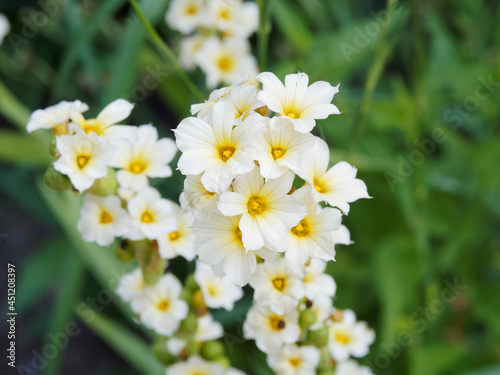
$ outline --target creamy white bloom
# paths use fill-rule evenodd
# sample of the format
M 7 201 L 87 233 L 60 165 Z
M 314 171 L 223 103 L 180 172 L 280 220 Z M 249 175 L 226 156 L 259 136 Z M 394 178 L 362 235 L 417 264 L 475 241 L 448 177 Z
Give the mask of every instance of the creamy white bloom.
M 129 302 L 143 294 L 146 289 L 147 285 L 143 278 L 142 272 L 140 266 L 133 271 L 129 273 L 124 275 L 120 278 L 116 292 L 124 301 Z
M 164 233 L 157 238 L 160 256 L 165 259 L 172 259 L 178 256 L 182 256 L 188 260 L 193 260 L 197 252 L 197 244 L 195 236 L 191 228 L 192 220 L 187 213 L 183 213 L 181 207 L 172 201 L 172 212 L 177 220 L 177 228 L 175 231 Z
M 310 308 L 316 315 L 316 319 L 315 323 L 310 326 L 311 330 L 321 329 L 330 317 L 333 311 L 332 299 L 326 295 L 322 294 L 319 294 L 309 301 L 313 304 Z
M 101 142 L 95 134 L 88 135 L 82 132 L 79 132 L 73 135 L 62 134 L 56 138 L 56 147 L 60 157 L 54 164 L 54 168 L 58 171 L 68 176 L 75 189 L 81 192 L 91 187 L 95 180 L 106 176 L 108 172 L 107 164 L 114 152 L 113 148 L 105 142 Z
M 206 4 L 206 0 L 173 0 L 170 4 L 164 19 L 170 27 L 178 30 L 183 34 L 189 34 L 194 31 L 197 27 L 210 24 L 211 22 L 206 18 L 210 16 Z
M 224 375 L 225 368 L 221 365 L 217 363 L 207 361 L 198 356 L 194 355 L 195 356 L 190 356 L 188 360 L 184 362 L 178 362 L 174 364 L 169 366 L 166 370 L 166 375 Z
M 162 198 L 159 192 L 155 189 L 151 187 L 147 187 L 127 202 L 128 211 L 130 215 L 132 224 L 132 229 L 125 236 L 132 240 L 139 240 L 145 238 L 152 239 L 156 239 L 165 233 L 170 233 L 178 230 L 178 222 L 173 213 L 172 202 Z
M 366 184 L 361 180 L 356 178 L 357 169 L 346 162 L 342 161 L 328 169 L 330 154 L 328 146 L 323 140 L 317 138 L 316 143 L 311 150 L 303 155 L 301 167 L 297 174 L 314 188 L 312 192 L 314 198 L 317 202 L 325 201 L 330 205 L 338 208 L 348 215 L 349 210 L 349 204 L 361 198 L 371 198 L 368 194 Z
M 178 328 L 182 320 L 186 318 L 189 309 L 187 303 L 178 298 L 183 287 L 178 279 L 171 274 L 166 274 L 153 286 L 149 286 L 138 296 L 132 300 L 131 306 L 133 311 L 138 314 L 142 323 L 146 326 L 154 330 L 159 334 L 168 336 L 173 334 Z
M 238 126 L 233 128 L 234 120 L 234 113 L 226 103 L 218 103 L 213 106 L 212 119 L 212 125 L 197 118 L 191 117 L 183 120 L 175 131 L 177 146 L 183 152 L 177 164 L 181 172 L 186 175 L 197 175 L 203 173 L 201 181 L 206 189 L 211 192 L 221 192 L 228 188 L 235 176 L 246 173 L 254 168 L 253 158 L 245 151 L 255 134 L 263 124 L 261 116 L 249 117 Z
M 194 117 L 195 114 L 199 118 L 207 122 L 211 117 L 211 112 L 214 105 L 220 101 L 223 101 L 225 97 L 230 93 L 231 87 L 222 87 L 224 88 L 217 89 L 212 91 L 209 96 L 209 99 L 203 103 L 193 104 L 191 107 L 191 113 Z
M 295 226 L 288 231 L 285 240 L 277 242 L 275 245 L 278 251 L 284 252 L 287 259 L 292 263 L 296 265 L 302 265 L 307 261 L 308 257 L 334 260 L 335 256 L 335 250 L 332 236 L 333 232 L 339 228 L 341 220 L 341 212 L 334 208 L 324 208 L 321 211 L 312 196 L 310 186 L 304 186 L 291 195 L 304 204 L 307 210 L 307 215 Z
M 305 268 L 304 285 L 305 283 L 305 294 L 308 299 L 313 299 L 319 295 L 323 295 L 331 297 L 335 295 L 337 287 L 333 277 L 325 273 L 326 266 L 326 262 L 320 259 L 311 259 L 310 263 Z
M 266 180 L 280 177 L 290 170 L 295 172 L 299 170 L 303 154 L 315 144 L 315 137 L 310 134 L 302 134 L 295 131 L 291 125 L 280 117 L 273 117 L 270 121 L 269 126 L 264 129 L 258 136 L 251 149 L 252 155 L 259 163 L 261 174 Z
M 257 62 L 255 58 L 251 53 L 249 42 L 247 40 L 238 38 L 228 38 L 221 40 L 215 37 L 208 38 L 199 52 L 195 59 L 197 63 L 206 75 L 207 86 L 210 88 L 216 87 L 219 83 L 230 84 L 250 73 L 257 74 Z
M 285 239 L 286 231 L 299 223 L 306 213 L 305 206 L 293 197 L 287 194 L 291 189 L 294 177 L 293 173 L 288 173 L 277 179 L 265 181 L 261 176 L 259 168 L 255 167 L 252 171 L 244 175 L 237 176 L 232 184 L 234 191 L 226 191 L 221 194 L 218 208 L 226 216 L 242 215 L 239 225 L 242 235 L 242 240 L 245 248 L 249 250 L 257 250 L 264 246 L 266 242 L 271 243 Z
M 201 243 L 199 255 L 201 262 L 215 266 L 220 266 L 221 273 L 226 275 L 237 285 L 242 286 L 247 284 L 251 276 L 255 272 L 257 265 L 256 255 L 267 259 L 272 258 L 273 251 L 266 248 L 260 249 L 256 251 L 248 250 L 243 246 L 241 229 L 239 228 L 240 216 L 228 217 L 215 213 L 207 220 L 195 221 L 193 229 L 198 239 Z
M 281 350 L 268 356 L 268 365 L 275 371 L 277 375 L 310 375 L 316 373 L 316 367 L 318 366 L 320 359 L 320 350 L 313 346 L 309 346 L 285 345 Z
M 80 102 L 78 99 L 77 101 L 71 102 L 64 101 L 52 106 L 34 111 L 30 117 L 27 127 L 27 131 L 30 133 L 39 129 L 53 129 L 54 135 L 68 134 L 68 121 L 69 123 L 71 113 L 79 112 L 80 113 L 85 112 L 88 108 L 87 104 Z
M 116 195 L 111 195 L 103 197 L 87 193 L 84 198 L 83 205 L 80 212 L 80 218 L 77 224 L 77 227 L 81 234 L 83 239 L 88 242 L 96 242 L 102 246 L 108 246 L 114 241 L 115 237 L 123 236 L 130 229 L 130 220 L 126 211 L 121 206 L 121 201 Z
M 215 211 L 217 211 L 217 204 L 219 200 L 219 194 L 208 191 L 203 185 L 201 181 L 201 175 L 188 175 L 184 182 L 184 186 L 183 197 L 184 197 L 190 212 L 191 212 L 195 218 L 202 220 L 208 220 Z
M 335 245 L 336 244 L 349 245 L 353 243 L 354 243 L 351 239 L 350 232 L 346 226 L 344 225 L 340 225 L 339 229 L 338 229 L 332 233 L 332 239 Z
M 211 308 L 223 308 L 229 311 L 233 309 L 235 302 L 244 296 L 241 288 L 237 286 L 226 276 L 222 278 L 219 277 L 213 272 L 212 267 L 201 262 L 197 262 L 194 276 L 202 292 L 206 305 Z
M 263 102 L 274 112 L 285 117 L 292 125 L 296 131 L 303 133 L 309 132 L 314 128 L 316 119 L 324 119 L 333 114 L 341 114 L 336 106 L 330 103 L 335 95 L 338 91 L 338 86 L 332 87 L 328 82 L 318 81 L 308 86 L 309 78 L 305 73 L 292 74 L 285 76 L 285 85 L 272 73 L 269 72 L 259 73 L 258 78 L 263 85 L 263 90 L 259 92 L 258 97 Z
M 213 27 L 223 32 L 223 36 L 228 37 L 236 37 L 242 39 L 246 39 L 257 30 L 259 17 L 258 5 L 253 2 L 244 2 L 237 0 L 211 0 L 210 5 L 211 17 L 214 23 Z
M 303 276 L 303 271 L 301 267 L 296 267 L 283 258 L 278 258 L 273 261 L 266 261 L 258 265 L 256 271 L 252 276 L 250 280 L 250 284 L 254 289 L 254 299 L 257 304 L 264 306 L 269 306 L 276 313 L 281 315 L 285 313 L 293 311 L 298 305 L 299 301 L 305 294 L 304 285 L 302 281 Z
M 187 347 L 187 342 L 185 339 L 181 339 L 174 336 L 169 338 L 166 344 L 167 349 L 172 355 L 177 356 Z
M 331 355 L 336 361 L 341 362 L 347 360 L 351 356 L 359 358 L 365 356 L 369 351 L 369 346 L 375 341 L 375 335 L 372 329 L 368 328 L 366 322 L 357 322 L 355 313 L 351 310 L 342 310 L 342 321 L 333 321 L 329 327 L 329 338 L 328 347 Z
M 0 45 L 1 45 L 6 35 L 9 33 L 10 29 L 10 24 L 7 18 L 4 14 L 0 13 Z
M 275 353 L 279 351 L 284 344 L 291 344 L 296 342 L 299 338 L 301 330 L 298 324 L 298 312 L 295 310 L 287 314 L 281 315 L 276 314 L 270 308 L 255 304 L 248 311 L 243 327 L 244 337 L 248 339 L 255 339 L 257 348 L 266 353 Z
M 71 114 L 71 121 L 82 129 L 85 133 L 96 133 L 100 138 L 112 141 L 119 138 L 131 139 L 135 139 L 137 130 L 135 126 L 115 125 L 129 116 L 134 106 L 133 104 L 123 99 L 118 99 L 107 105 L 98 115 L 97 118 L 85 119 L 81 112 L 82 111 L 74 110 Z
M 335 375 L 373 375 L 373 373 L 369 367 L 359 365 L 356 361 L 352 360 L 347 360 L 337 364 L 335 371 Z
M 115 143 L 117 149 L 113 158 L 110 162 L 110 166 L 121 169 L 116 174 L 120 186 L 135 191 L 139 191 L 148 185 L 148 177 L 152 178 L 167 177 L 172 176 L 172 170 L 168 164 L 172 161 L 177 151 L 177 148 L 174 141 L 169 138 L 163 138 L 158 141 L 158 133 L 156 128 L 151 125 L 143 125 L 137 128 L 137 138 L 131 142 L 125 140 Z
M 196 342 L 204 342 L 218 339 L 223 336 L 224 332 L 222 324 L 218 322 L 213 319 L 212 315 L 209 314 L 198 318 L 198 322 L 197 329 L 195 333 L 194 338 Z
M 205 36 L 199 34 L 195 34 L 188 37 L 183 38 L 180 42 L 179 49 L 179 62 L 181 66 L 188 70 L 193 70 L 196 66 L 196 57 L 201 48 L 202 48 L 206 38 Z

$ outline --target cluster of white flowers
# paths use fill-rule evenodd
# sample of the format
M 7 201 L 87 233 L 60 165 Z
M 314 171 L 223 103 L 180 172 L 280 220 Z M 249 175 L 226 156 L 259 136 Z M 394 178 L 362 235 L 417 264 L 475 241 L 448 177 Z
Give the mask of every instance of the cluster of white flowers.
M 257 29 L 258 25 L 259 13 L 257 4 L 253 2 L 244 2 L 240 0 L 173 0 L 166 14 L 166 21 L 171 28 L 179 30 L 186 37 L 181 40 L 179 61 L 185 69 L 191 70 L 197 66 L 205 73 L 208 87 L 213 88 L 221 82 L 229 85 L 247 74 L 257 72 L 257 63 L 251 52 L 251 48 L 248 39 Z
M 7 18 L 4 14 L 0 13 L 0 45 L 2 44 L 5 37 L 8 34 L 10 30 L 10 24 Z

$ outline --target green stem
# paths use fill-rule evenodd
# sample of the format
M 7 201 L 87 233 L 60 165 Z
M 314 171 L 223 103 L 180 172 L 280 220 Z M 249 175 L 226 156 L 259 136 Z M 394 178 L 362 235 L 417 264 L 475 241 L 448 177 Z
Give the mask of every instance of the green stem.
M 269 10 L 270 0 L 258 0 L 259 12 L 258 44 L 258 49 L 259 67 L 260 71 L 265 71 L 267 66 L 268 39 L 271 27 L 270 22 L 270 14 Z
M 2 81 L 0 81 L 0 114 L 1 114 L 15 125 L 22 131 L 26 131 L 26 127 L 30 114 L 29 110 L 17 99 Z
M 177 72 L 182 80 L 186 86 L 197 99 L 201 101 L 205 100 L 204 96 L 188 76 L 182 68 L 173 52 L 165 43 L 145 16 L 138 4 L 136 0 L 129 0 L 136 13 L 144 27 L 148 33 L 151 39 L 157 47 L 165 56 L 169 61 Z

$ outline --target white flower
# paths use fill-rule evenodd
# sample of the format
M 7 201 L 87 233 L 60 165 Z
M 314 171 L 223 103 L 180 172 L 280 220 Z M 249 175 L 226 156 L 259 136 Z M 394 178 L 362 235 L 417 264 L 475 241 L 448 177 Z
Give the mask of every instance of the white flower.
M 316 373 L 316 367 L 318 366 L 320 359 L 320 350 L 313 346 L 306 346 L 286 345 L 278 352 L 268 356 L 268 365 L 275 371 L 277 375 L 310 375 Z
M 140 266 L 130 273 L 124 275 L 120 278 L 116 292 L 124 301 L 129 302 L 143 294 L 146 289 L 147 285 L 144 281 L 142 273 Z
M 61 135 L 56 138 L 56 148 L 60 155 L 59 159 L 54 164 L 54 168 L 58 171 L 68 176 L 76 190 L 81 192 L 91 187 L 95 180 L 106 176 L 108 172 L 107 164 L 114 152 L 110 145 L 104 142 L 100 142 L 98 138 L 94 135 L 88 135 L 82 132 L 79 132 L 73 135 Z
M 172 161 L 177 151 L 175 143 L 172 139 L 166 138 L 158 139 L 158 133 L 156 128 L 151 125 L 143 125 L 137 128 L 137 138 L 132 142 L 126 141 L 116 142 L 117 149 L 114 157 L 110 162 L 110 166 L 122 169 L 117 172 L 117 179 L 121 187 L 128 188 L 134 191 L 139 191 L 148 185 L 148 177 L 154 178 L 157 177 L 168 177 L 172 175 L 172 171 L 168 163 Z
M 369 346 L 375 341 L 375 333 L 367 326 L 366 322 L 357 322 L 355 314 L 352 310 L 343 310 L 343 316 L 341 321 L 333 321 L 329 327 L 329 340 L 328 347 L 331 355 L 336 361 L 341 362 L 347 360 L 350 355 L 354 357 L 364 357 L 369 351 Z
M 265 261 L 257 266 L 257 270 L 250 279 L 250 284 L 254 289 L 254 299 L 258 305 L 269 306 L 275 313 L 280 314 L 293 311 L 298 305 L 299 300 L 305 295 L 304 285 L 302 281 L 303 275 L 303 270 L 299 267 L 295 267 L 284 258 L 278 258 L 273 261 Z
M 356 177 L 357 170 L 346 162 L 342 161 L 328 169 L 329 159 L 330 155 L 328 145 L 318 137 L 316 143 L 311 150 L 303 155 L 301 167 L 297 174 L 314 188 L 312 191 L 313 196 L 316 202 L 325 201 L 333 207 L 337 207 L 347 215 L 349 211 L 349 204 L 361 198 L 370 198 L 367 192 L 367 188 L 364 182 Z
M 344 225 L 340 225 L 339 229 L 338 229 L 332 233 L 332 239 L 335 245 L 336 244 L 349 245 L 353 243 L 354 243 L 351 239 L 350 232 L 346 226 Z
M 112 195 L 101 197 L 89 193 L 85 195 L 83 205 L 80 212 L 80 218 L 78 222 L 77 227 L 85 241 L 90 242 L 96 242 L 102 246 L 108 246 L 114 241 L 115 237 L 123 236 L 130 229 L 130 222 L 127 212 L 121 206 L 121 201 L 117 196 Z
M 178 256 L 182 256 L 188 260 L 193 260 L 197 251 L 197 245 L 195 236 L 191 228 L 192 220 L 188 218 L 188 214 L 184 214 L 180 206 L 173 202 L 172 203 L 172 211 L 177 220 L 177 230 L 163 234 L 157 238 L 160 256 L 165 259 L 172 259 Z
M 197 262 L 194 276 L 202 292 L 206 305 L 211 308 L 223 308 L 229 311 L 233 309 L 235 302 L 243 296 L 243 292 L 240 287 L 236 286 L 227 276 L 221 278 L 215 275 L 211 267 L 201 262 Z
M 296 172 L 300 167 L 303 154 L 315 144 L 315 138 L 310 134 L 302 134 L 295 131 L 289 123 L 285 121 L 280 117 L 273 117 L 270 121 L 269 126 L 260 133 L 251 150 L 253 156 L 259 163 L 261 174 L 266 180 L 280 177 L 290 170 Z
M 179 362 L 174 364 L 170 366 L 166 369 L 166 375 L 224 375 L 225 370 L 223 366 L 217 363 L 207 361 L 198 356 L 194 355 L 195 356 L 190 356 L 188 360 L 184 362 Z
M 188 70 L 193 70 L 196 66 L 196 57 L 201 48 L 202 48 L 206 38 L 205 36 L 197 34 L 187 37 L 183 38 L 180 42 L 179 49 L 179 62 L 181 66 Z
M 251 55 L 250 46 L 248 40 L 237 38 L 228 38 L 221 40 L 215 37 L 211 37 L 206 41 L 196 57 L 196 61 L 205 74 L 208 88 L 213 88 L 221 82 L 224 84 L 231 84 L 249 73 L 257 74 L 257 63 L 255 57 Z
M 258 348 L 265 353 L 274 353 L 279 351 L 283 344 L 291 344 L 296 342 L 299 338 L 301 330 L 298 324 L 298 312 L 295 310 L 287 314 L 281 315 L 276 314 L 270 308 L 255 304 L 249 310 L 243 326 L 244 337 L 248 339 L 254 339 Z
M 204 342 L 218 339 L 223 336 L 224 332 L 222 325 L 218 322 L 214 320 L 212 316 L 209 314 L 198 318 L 198 322 L 197 329 L 195 333 L 194 338 L 196 342 Z
M 166 22 L 171 28 L 179 30 L 183 34 L 189 34 L 197 28 L 197 27 L 208 24 L 207 17 L 209 13 L 206 8 L 205 4 L 205 0 L 173 0 L 170 4 L 165 17 Z
M 196 175 L 203 173 L 201 181 L 206 189 L 211 192 L 221 192 L 228 188 L 235 176 L 245 173 L 253 169 L 254 165 L 253 158 L 244 150 L 253 139 L 255 134 L 263 123 L 259 117 L 250 117 L 233 129 L 234 113 L 226 103 L 216 103 L 213 108 L 211 125 L 197 118 L 191 117 L 182 121 L 175 131 L 177 146 L 183 152 L 177 164 L 181 172 L 186 175 Z
M 304 204 L 307 210 L 307 215 L 295 226 L 288 231 L 285 240 L 277 242 L 275 245 L 280 252 L 284 251 L 287 259 L 292 263 L 296 265 L 303 265 L 309 257 L 316 258 L 318 257 L 323 259 L 334 260 L 335 256 L 335 250 L 332 237 L 332 233 L 339 228 L 341 220 L 341 212 L 333 208 L 327 208 L 320 210 L 317 204 L 311 196 L 311 186 L 304 186 L 291 195 Z
M 139 192 L 136 196 L 129 200 L 127 205 L 130 216 L 132 220 L 132 230 L 125 236 L 132 240 L 139 240 L 145 237 L 149 239 L 157 239 L 163 234 L 172 232 L 178 230 L 178 223 L 173 213 L 172 202 L 162 198 L 159 192 L 155 189 L 151 187 L 146 187 L 143 191 Z
M 309 264 L 305 268 L 305 277 L 304 275 L 305 293 L 306 297 L 311 300 L 315 298 L 319 295 L 323 295 L 331 297 L 335 295 L 337 287 L 333 277 L 329 275 L 324 273 L 326 268 L 326 262 L 320 259 L 312 259 Z
M 201 175 L 187 175 L 184 184 L 184 189 L 183 194 L 190 210 L 195 218 L 202 220 L 208 220 L 215 211 L 217 211 L 217 204 L 219 200 L 219 194 L 208 191 L 203 185 L 201 181 Z
M 178 338 L 174 336 L 169 338 L 166 344 L 167 349 L 172 355 L 177 356 L 187 347 L 187 341 L 183 339 Z
M 243 246 L 249 250 L 257 250 L 264 246 L 266 242 L 271 243 L 285 239 L 286 231 L 299 223 L 306 213 L 304 205 L 291 196 L 287 195 L 291 188 L 294 177 L 293 173 L 288 173 L 277 179 L 269 180 L 265 183 L 260 174 L 259 168 L 255 167 L 251 172 L 236 177 L 233 183 L 234 192 L 228 191 L 222 193 L 218 205 L 219 210 L 226 216 L 242 215 L 239 225 L 242 235 Z
M 240 286 L 246 285 L 255 271 L 257 266 L 256 255 L 267 258 L 270 250 L 263 248 L 256 251 L 246 250 L 243 244 L 241 231 L 239 228 L 240 216 L 228 217 L 215 213 L 208 220 L 200 221 L 195 221 L 193 228 L 197 238 L 201 243 L 199 255 L 201 262 L 215 266 L 220 265 L 222 273 L 226 275 L 236 284 Z
M 365 366 L 360 366 L 356 361 L 352 360 L 347 360 L 337 364 L 337 366 L 335 370 L 335 375 L 373 375 L 373 373 L 370 368 L 369 368 Z
M 217 89 L 212 91 L 209 96 L 209 99 L 203 103 L 193 104 L 191 107 L 191 113 L 194 117 L 195 114 L 200 119 L 208 122 L 211 117 L 211 112 L 214 105 L 220 101 L 223 101 L 225 97 L 230 93 L 231 87 L 222 87 L 224 88 Z
M 251 2 L 243 2 L 236 0 L 212 0 L 210 9 L 213 15 L 214 27 L 224 33 L 224 36 L 230 36 L 237 37 L 241 39 L 246 39 L 257 30 L 259 17 L 258 4 Z
M 68 134 L 68 121 L 69 123 L 71 113 L 76 112 L 84 112 L 88 109 L 88 105 L 78 100 L 77 101 L 71 102 L 64 101 L 52 106 L 34 111 L 30 117 L 27 127 L 27 131 L 30 133 L 39 129 L 52 129 L 55 135 Z
M 146 326 L 154 330 L 159 334 L 167 336 L 172 335 L 178 328 L 182 320 L 186 318 L 189 310 L 188 305 L 182 300 L 178 298 L 182 289 L 182 285 L 176 277 L 171 274 L 166 274 L 153 286 L 148 286 L 143 293 L 132 300 L 132 310 L 140 316 L 140 321 Z
M 310 326 L 310 330 L 316 330 L 322 328 L 327 320 L 329 319 L 333 311 L 332 299 L 326 295 L 322 294 L 319 294 L 309 301 L 313 304 L 310 308 L 316 315 L 316 319 L 315 323 Z
M 10 29 L 10 24 L 6 16 L 5 15 L 0 13 L 0 45 L 1 45 L 6 35 L 9 33 Z
M 257 87 L 250 85 L 241 86 L 237 85 L 232 85 L 229 92 L 222 100 L 230 105 L 234 112 L 235 124 L 239 124 L 244 120 L 250 115 L 256 115 L 254 111 L 265 106 L 262 102 L 257 99 Z
M 332 87 L 328 82 L 320 81 L 316 82 L 308 87 L 309 79 L 306 73 L 290 74 L 285 77 L 285 85 L 272 73 L 269 72 L 259 73 L 258 78 L 263 85 L 263 90 L 259 92 L 258 97 L 263 102 L 274 112 L 286 117 L 291 123 L 296 131 L 303 133 L 309 132 L 314 128 L 316 119 L 326 119 L 329 115 L 340 113 L 337 107 L 329 102 L 332 101 L 334 94 L 338 92 L 338 86 Z
M 119 125 L 115 125 L 129 116 L 134 106 L 133 104 L 123 99 L 118 99 L 107 105 L 98 115 L 97 118 L 85 119 L 81 112 L 82 111 L 74 110 L 71 114 L 71 121 L 82 129 L 85 133 L 95 133 L 100 137 L 107 140 L 113 140 L 122 138 L 129 139 L 135 139 L 137 130 L 135 126 Z

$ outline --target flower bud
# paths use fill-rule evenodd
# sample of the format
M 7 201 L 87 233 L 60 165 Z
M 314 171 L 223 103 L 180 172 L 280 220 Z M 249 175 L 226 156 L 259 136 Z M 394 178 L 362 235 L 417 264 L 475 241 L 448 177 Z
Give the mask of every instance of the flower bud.
M 221 365 L 226 368 L 229 368 L 231 364 L 228 358 L 224 356 L 223 356 L 212 359 L 212 362 L 215 362 Z
M 205 359 L 209 360 L 213 360 L 220 357 L 223 357 L 224 353 L 224 346 L 221 342 L 213 340 L 214 341 L 208 341 L 202 344 L 201 354 Z
M 56 138 L 54 137 L 52 138 L 51 139 L 49 145 L 49 152 L 52 156 L 57 157 L 58 157 L 59 153 L 57 150 L 56 145 Z
M 179 330 L 180 330 L 186 333 L 193 333 L 197 330 L 198 326 L 198 320 L 196 315 L 192 313 L 189 313 L 187 317 L 182 321 Z
M 189 274 L 191 275 L 188 275 L 185 281 L 185 287 L 192 292 L 193 292 L 198 289 L 199 289 L 199 287 L 195 279 L 194 274 Z
M 61 173 L 55 170 L 54 166 L 50 165 L 47 169 L 44 176 L 44 180 L 47 186 L 52 189 L 56 191 L 63 191 L 69 189 L 73 187 L 69 178 Z
M 152 350 L 154 354 L 154 355 L 159 362 L 165 365 L 167 365 L 171 364 L 175 361 L 175 357 L 168 351 L 166 345 L 167 339 L 165 338 L 160 338 L 154 342 L 152 346 Z
M 302 311 L 301 312 L 299 316 L 299 322 L 300 326 L 304 329 L 307 329 L 316 322 L 317 318 L 316 313 L 310 309 L 308 308 L 307 308 Z
M 106 176 L 95 181 L 93 185 L 89 191 L 93 194 L 102 196 L 106 196 L 111 195 L 116 193 L 118 186 L 116 175 L 114 169 L 108 167 L 108 172 Z
M 133 248 L 129 243 L 127 240 L 123 240 L 120 244 L 120 246 L 115 250 L 115 254 L 120 261 L 124 262 L 128 262 L 134 259 L 134 255 Z
M 308 341 L 319 348 L 324 347 L 328 342 L 328 327 L 325 326 L 317 330 L 313 330 L 308 332 Z
M 198 309 L 206 308 L 206 304 L 204 300 L 203 294 L 199 288 L 198 290 L 197 290 L 193 293 L 192 302 L 191 300 L 193 308 Z

